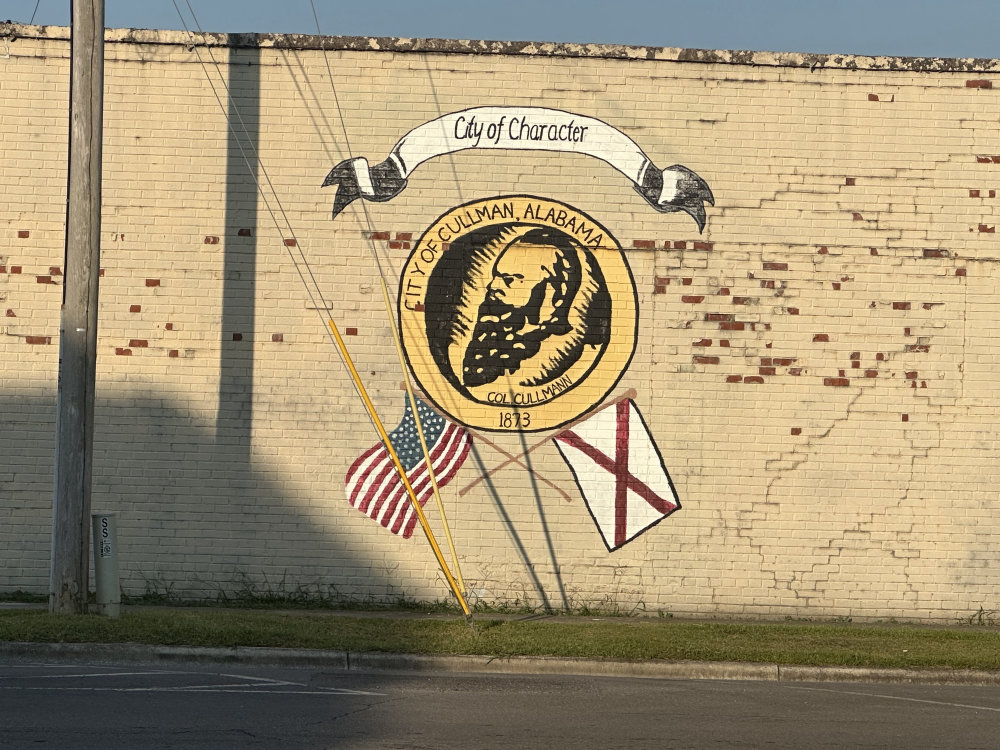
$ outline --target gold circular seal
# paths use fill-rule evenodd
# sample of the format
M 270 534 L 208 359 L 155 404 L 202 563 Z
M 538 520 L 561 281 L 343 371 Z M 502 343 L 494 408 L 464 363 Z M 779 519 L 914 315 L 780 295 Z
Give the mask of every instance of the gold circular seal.
M 464 425 L 492 431 L 538 431 L 561 426 L 600 403 L 622 376 L 634 353 L 637 330 L 637 293 L 632 275 L 620 245 L 606 228 L 579 210 L 553 200 L 517 195 L 473 201 L 446 212 L 423 233 L 403 268 L 398 299 L 399 320 L 406 357 L 419 386 L 440 409 Z

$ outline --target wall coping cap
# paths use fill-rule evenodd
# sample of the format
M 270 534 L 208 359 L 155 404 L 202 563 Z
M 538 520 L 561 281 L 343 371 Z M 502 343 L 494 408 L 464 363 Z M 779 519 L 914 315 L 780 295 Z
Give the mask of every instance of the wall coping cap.
M 735 50 L 706 50 L 685 48 L 549 42 L 429 39 L 394 37 L 323 36 L 310 34 L 223 33 L 136 29 L 106 29 L 105 40 L 107 44 L 154 44 L 192 47 L 195 39 L 205 46 L 213 47 L 475 55 L 502 55 L 659 61 L 706 64 L 821 69 L 834 69 L 934 73 L 1000 72 L 1000 60 L 989 58 L 951 58 L 876 56 Z M 0 23 L 0 40 L 13 41 L 19 38 L 69 41 L 70 27 L 26 25 L 7 21 Z

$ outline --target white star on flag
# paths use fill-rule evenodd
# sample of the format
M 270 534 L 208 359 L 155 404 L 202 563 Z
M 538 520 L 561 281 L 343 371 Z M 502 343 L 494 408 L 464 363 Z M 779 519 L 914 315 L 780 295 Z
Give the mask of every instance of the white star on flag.
M 680 507 L 678 497 L 652 437 L 634 402 L 630 399 L 622 399 L 612 408 L 602 409 L 586 420 L 554 436 L 557 447 L 572 471 L 590 512 L 609 551 L 617 549 L 647 530 Z

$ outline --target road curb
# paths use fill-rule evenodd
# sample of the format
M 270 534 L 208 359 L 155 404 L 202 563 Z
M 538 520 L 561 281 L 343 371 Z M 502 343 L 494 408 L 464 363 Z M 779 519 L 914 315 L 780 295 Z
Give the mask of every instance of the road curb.
M 208 647 L 119 644 L 0 642 L 0 658 L 52 658 L 70 661 L 139 662 L 173 661 L 254 664 L 274 666 L 302 666 L 360 672 L 389 672 L 462 673 L 525 675 L 564 675 L 669 679 L 727 680 L 796 682 L 833 682 L 977 685 L 983 686 L 1000 685 L 1000 671 L 945 669 L 902 669 L 794 666 L 758 663 L 683 661 L 672 662 L 550 657 L 499 657 L 456 655 L 424 655 L 254 647 Z

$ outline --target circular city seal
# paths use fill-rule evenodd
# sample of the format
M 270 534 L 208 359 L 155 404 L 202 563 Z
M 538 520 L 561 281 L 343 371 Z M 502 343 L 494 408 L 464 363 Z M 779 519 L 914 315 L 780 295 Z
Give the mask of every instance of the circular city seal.
M 402 271 L 397 308 L 404 348 L 410 368 L 423 391 L 443 411 L 462 424 L 492 431 L 537 431 L 562 426 L 601 402 L 622 376 L 633 355 L 637 336 L 637 292 L 622 248 L 606 228 L 582 212 L 561 202 L 529 196 L 502 196 L 468 203 L 446 212 L 423 233 Z

